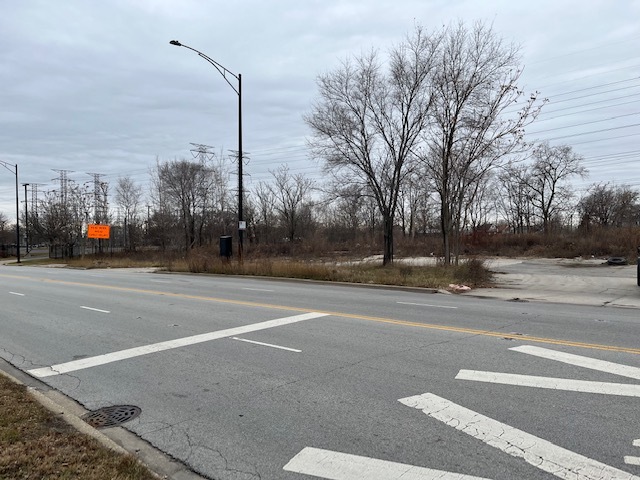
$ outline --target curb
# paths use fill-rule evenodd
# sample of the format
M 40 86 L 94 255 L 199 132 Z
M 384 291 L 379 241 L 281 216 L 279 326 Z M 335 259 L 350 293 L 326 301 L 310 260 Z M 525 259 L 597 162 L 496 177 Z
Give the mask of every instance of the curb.
M 104 447 L 121 454 L 131 455 L 146 467 L 159 478 L 169 480 L 207 480 L 199 475 L 192 471 L 185 465 L 167 455 L 133 433 L 121 427 L 113 427 L 100 432 L 83 421 L 80 417 L 88 412 L 81 404 L 44 383 L 32 377 L 0 358 L 0 374 L 19 385 L 24 385 L 30 395 L 44 407 L 70 425 L 78 431 L 95 439 Z

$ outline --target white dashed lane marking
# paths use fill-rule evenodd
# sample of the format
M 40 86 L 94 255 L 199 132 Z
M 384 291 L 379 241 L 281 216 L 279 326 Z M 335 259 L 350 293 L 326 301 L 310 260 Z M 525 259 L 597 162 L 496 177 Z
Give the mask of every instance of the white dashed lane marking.
M 302 352 L 302 350 L 290 348 L 291 347 L 286 347 L 262 342 L 245 339 L 240 338 L 236 337 L 232 337 L 233 340 L 237 340 L 240 341 L 257 345 L 269 347 L 284 350 L 298 353 Z
M 80 306 L 80 308 L 84 309 L 101 313 L 110 313 L 110 311 L 96 308 L 85 306 Z

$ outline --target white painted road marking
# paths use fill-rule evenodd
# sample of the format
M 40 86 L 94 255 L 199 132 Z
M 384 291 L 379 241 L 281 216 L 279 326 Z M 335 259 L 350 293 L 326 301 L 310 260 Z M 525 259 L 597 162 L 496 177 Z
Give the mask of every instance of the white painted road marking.
M 436 308 L 452 309 L 456 309 L 459 307 L 453 306 L 445 306 L 429 304 L 416 303 L 406 302 L 395 302 L 398 304 L 408 305 L 419 306 L 431 307 Z
M 261 292 L 274 292 L 274 290 L 265 289 L 255 288 L 242 288 L 242 290 L 254 291 Z
M 485 478 L 454 473 L 366 457 L 310 447 L 305 447 L 284 466 L 282 470 L 334 480 L 490 480 Z
M 640 457 L 630 456 L 624 456 L 624 459 L 625 463 L 633 465 L 639 465 L 640 467 Z M 640 439 L 637 439 L 632 442 L 633 446 L 640 447 Z
M 299 353 L 303 351 L 301 350 L 295 349 L 287 347 L 256 341 L 249 340 L 236 337 L 232 337 L 233 340 L 236 340 L 253 344 L 270 347 L 289 351 Z
M 58 375 L 139 356 L 182 347 L 217 339 L 229 337 L 266 329 L 295 323 L 307 320 L 328 316 L 328 314 L 313 312 L 271 320 L 259 323 L 241 326 L 213 332 L 191 336 L 128 349 L 68 362 L 47 367 L 29 370 L 30 374 L 40 378 Z
M 18 296 L 25 296 L 25 294 L 11 291 L 8 293 L 10 294 Z
M 639 477 L 555 445 L 550 442 L 485 416 L 430 393 L 399 399 L 402 404 L 421 410 L 428 416 L 444 423 L 514 457 L 522 459 L 533 466 L 560 478 L 574 480 L 640 480 Z
M 640 368 L 629 366 L 582 356 L 557 351 L 535 346 L 524 345 L 524 346 L 510 348 L 510 350 L 552 360 L 603 372 L 640 380 Z
M 110 313 L 110 311 L 105 310 L 91 307 L 85 306 L 80 306 L 80 308 L 92 311 L 94 311 L 102 313 Z
M 460 370 L 454 379 L 491 383 L 520 386 L 589 393 L 636 397 L 640 397 L 640 385 L 601 382 L 537 376 L 468 370 Z

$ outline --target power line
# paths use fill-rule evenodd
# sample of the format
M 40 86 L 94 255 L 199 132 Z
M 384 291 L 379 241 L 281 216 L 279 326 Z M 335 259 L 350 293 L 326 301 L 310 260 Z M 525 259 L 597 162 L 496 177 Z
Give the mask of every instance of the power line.
M 574 90 L 562 93 L 554 94 L 554 97 L 562 96 L 581 92 L 613 85 L 634 81 L 640 79 L 640 77 L 633 77 L 628 79 L 616 81 L 584 88 Z
M 569 125 L 565 125 L 561 127 L 557 127 L 549 129 L 532 132 L 527 132 L 531 134 L 536 134 L 550 132 L 568 128 L 574 128 L 580 126 L 588 125 L 598 123 L 606 122 L 617 119 L 630 116 L 640 115 L 640 112 L 635 112 L 628 114 L 620 115 L 603 119 L 597 120 L 576 124 Z

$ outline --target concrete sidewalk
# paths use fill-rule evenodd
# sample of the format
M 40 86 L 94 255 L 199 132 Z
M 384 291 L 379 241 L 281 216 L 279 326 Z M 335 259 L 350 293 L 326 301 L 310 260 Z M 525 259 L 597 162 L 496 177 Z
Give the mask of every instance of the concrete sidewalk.
M 637 267 L 633 258 L 633 264 L 621 266 L 611 266 L 606 264 L 606 259 L 508 259 L 495 258 L 487 260 L 486 264 L 495 274 L 496 287 L 475 289 L 463 294 L 469 296 L 497 298 L 507 300 L 538 301 L 598 306 L 609 306 L 633 308 L 640 308 L 640 286 L 638 286 Z

